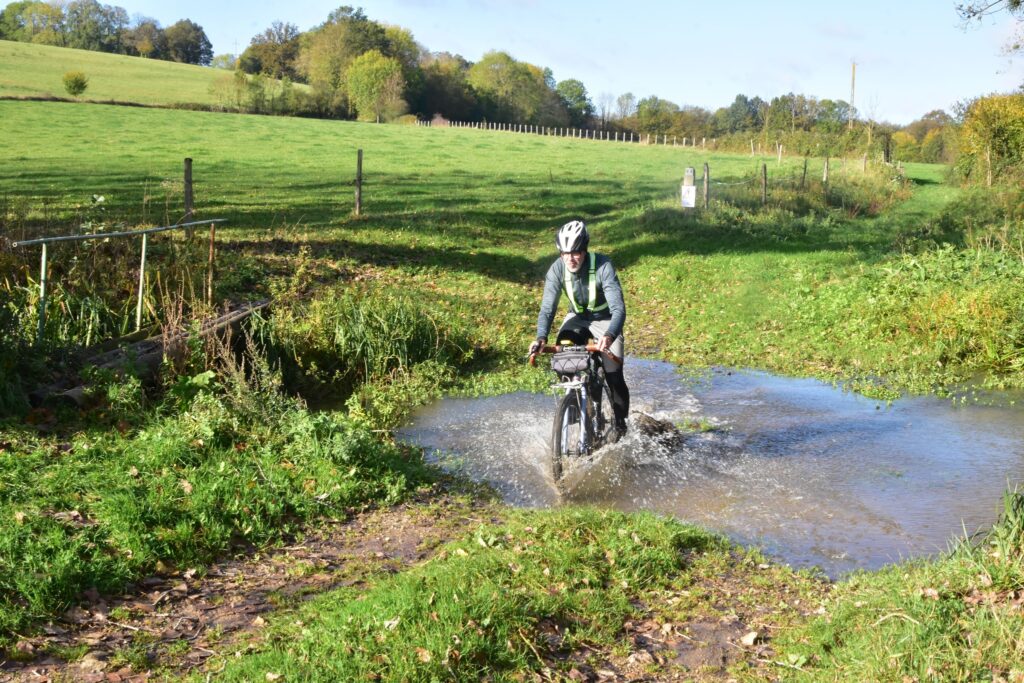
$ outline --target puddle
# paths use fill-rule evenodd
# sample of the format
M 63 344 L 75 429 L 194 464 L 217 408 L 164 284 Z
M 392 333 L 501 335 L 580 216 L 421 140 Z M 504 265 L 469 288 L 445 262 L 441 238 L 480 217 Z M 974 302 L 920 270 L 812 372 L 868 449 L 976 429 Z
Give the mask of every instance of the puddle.
M 961 405 L 928 396 L 902 399 L 889 406 L 814 380 L 782 378 L 763 373 L 717 371 L 699 380 L 687 380 L 666 363 L 631 359 L 626 365 L 634 409 L 675 422 L 698 419 L 717 425 L 715 431 L 691 435 L 671 448 L 631 431 L 623 441 L 600 451 L 592 462 L 582 463 L 567 473 L 563 495 L 553 485 L 548 474 L 547 446 L 555 400 L 551 395 L 519 393 L 479 399 L 446 399 L 419 411 L 397 437 L 425 447 L 435 462 L 495 487 L 511 505 L 543 508 L 566 502 L 663 513 L 727 534 L 741 543 L 759 545 L 772 555 L 795 566 L 818 566 L 831 576 L 945 550 L 952 539 L 988 526 L 995 520 L 1003 491 L 1024 476 L 1024 408 L 997 394 L 988 394 L 984 405 Z

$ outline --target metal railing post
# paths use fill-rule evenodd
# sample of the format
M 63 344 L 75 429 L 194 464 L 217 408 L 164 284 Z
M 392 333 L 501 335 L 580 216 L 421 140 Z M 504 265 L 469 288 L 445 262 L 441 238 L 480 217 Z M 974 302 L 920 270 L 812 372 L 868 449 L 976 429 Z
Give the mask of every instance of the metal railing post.
M 47 267 L 47 242 L 42 242 L 41 261 L 40 284 L 40 291 L 37 338 L 37 346 L 42 344 L 45 325 L 46 311 L 46 289 Z
M 138 296 L 136 312 L 136 322 L 135 331 L 139 331 L 141 327 L 145 280 L 145 275 L 148 235 L 144 233 L 142 236 L 141 255 L 138 291 Z

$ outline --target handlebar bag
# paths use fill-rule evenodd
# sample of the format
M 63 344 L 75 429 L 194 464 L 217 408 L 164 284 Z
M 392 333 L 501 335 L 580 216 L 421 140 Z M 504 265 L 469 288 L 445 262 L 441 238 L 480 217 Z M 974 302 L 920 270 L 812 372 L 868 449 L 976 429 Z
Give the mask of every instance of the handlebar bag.
M 551 362 L 551 367 L 554 372 L 560 376 L 571 376 L 587 369 L 589 354 L 584 350 L 579 351 L 575 350 L 561 351 L 553 354 Z

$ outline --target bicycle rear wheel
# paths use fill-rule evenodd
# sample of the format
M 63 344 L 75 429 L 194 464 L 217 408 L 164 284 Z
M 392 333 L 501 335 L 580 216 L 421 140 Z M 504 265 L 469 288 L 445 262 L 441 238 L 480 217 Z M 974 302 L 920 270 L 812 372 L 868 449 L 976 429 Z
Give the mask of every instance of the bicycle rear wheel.
M 582 397 L 580 391 L 569 391 L 559 400 L 556 409 L 551 440 L 551 470 L 553 479 L 557 482 L 562 478 L 564 463 L 569 459 L 585 454 L 589 438 L 585 409 L 581 405 Z

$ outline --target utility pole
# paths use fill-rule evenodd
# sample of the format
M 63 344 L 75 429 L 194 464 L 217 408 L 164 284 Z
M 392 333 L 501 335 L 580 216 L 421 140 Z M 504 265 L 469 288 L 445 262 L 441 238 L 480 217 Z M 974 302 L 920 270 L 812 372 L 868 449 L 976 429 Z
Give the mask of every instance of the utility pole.
M 850 117 L 848 123 L 848 129 L 852 131 L 855 114 L 854 100 L 855 90 L 856 68 L 856 62 L 852 60 L 851 67 L 851 83 L 850 110 Z

